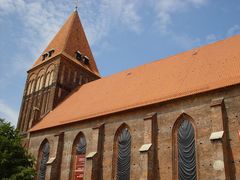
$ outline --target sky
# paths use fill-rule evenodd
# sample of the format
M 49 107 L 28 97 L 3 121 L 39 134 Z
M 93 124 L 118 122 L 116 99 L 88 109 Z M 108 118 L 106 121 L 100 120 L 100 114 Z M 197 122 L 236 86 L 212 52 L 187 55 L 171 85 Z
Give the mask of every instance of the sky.
M 44 49 L 74 9 L 75 5 L 78 4 L 78 12 L 98 67 L 102 76 L 108 76 L 115 73 L 160 59 L 172 55 L 226 38 L 240 33 L 240 0 L 131 0 L 78 0 L 62 0 L 0 0 L 0 107 L 0 117 L 5 119 L 16 126 L 27 74 L 26 72 L 40 55 Z

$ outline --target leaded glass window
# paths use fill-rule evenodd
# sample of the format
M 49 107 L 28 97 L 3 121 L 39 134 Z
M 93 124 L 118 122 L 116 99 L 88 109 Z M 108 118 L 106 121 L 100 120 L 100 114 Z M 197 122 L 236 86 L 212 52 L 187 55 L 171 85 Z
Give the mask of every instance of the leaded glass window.
M 126 128 L 122 130 L 118 137 L 118 150 L 117 167 L 117 180 L 130 180 L 130 170 L 131 152 L 131 136 L 129 130 Z
M 178 179 L 181 180 L 197 180 L 196 163 L 195 142 L 195 136 L 194 129 L 190 121 L 186 120 L 184 120 L 180 125 L 178 131 L 177 137 L 178 149 Z
M 79 140 L 79 144 L 78 142 L 76 149 L 76 154 L 85 154 L 86 152 L 86 147 L 87 143 L 86 145 L 86 140 L 82 135 Z

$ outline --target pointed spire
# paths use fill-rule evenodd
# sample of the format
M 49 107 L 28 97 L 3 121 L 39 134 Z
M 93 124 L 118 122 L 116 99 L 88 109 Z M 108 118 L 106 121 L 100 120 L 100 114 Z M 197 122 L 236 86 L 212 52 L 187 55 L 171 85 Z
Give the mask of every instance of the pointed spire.
M 78 62 L 76 59 L 76 52 L 79 51 L 84 55 L 88 57 L 89 59 L 89 64 L 88 68 L 93 72 L 98 75 L 99 75 L 99 71 L 98 70 L 93 56 L 89 45 L 78 14 L 77 10 L 76 10 L 72 12 L 72 13 L 64 24 L 49 44 L 42 54 L 34 64 L 33 67 L 35 67 L 44 62 L 60 54 L 63 54 Z M 43 55 L 47 53 L 52 50 L 55 50 L 52 54 L 51 58 L 47 58 L 43 62 Z

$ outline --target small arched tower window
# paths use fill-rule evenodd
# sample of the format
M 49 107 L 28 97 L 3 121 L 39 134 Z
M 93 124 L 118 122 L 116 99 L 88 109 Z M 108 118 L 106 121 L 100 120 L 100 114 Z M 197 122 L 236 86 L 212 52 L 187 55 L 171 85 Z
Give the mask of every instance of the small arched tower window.
M 40 87 L 40 76 L 37 80 L 36 89 L 36 91 L 38 91 Z
M 176 171 L 178 172 L 177 175 L 179 180 L 196 180 L 197 178 L 196 156 L 195 139 L 195 131 L 189 116 L 185 114 L 181 115 L 176 125 L 175 132 L 175 146 L 177 146 L 176 150 L 175 151 L 175 158 L 177 161 L 175 165 L 175 167 L 177 167 Z
M 40 88 L 38 89 L 42 89 L 43 85 L 44 77 L 43 75 L 40 80 Z
M 47 85 L 51 85 L 53 82 L 54 71 L 53 70 L 50 74 L 49 84 Z
M 46 75 L 47 74 L 46 76 L 45 87 L 47 87 L 52 84 L 53 80 L 55 66 L 52 64 L 48 67 L 47 71 Z
M 71 167 L 72 171 L 71 175 L 71 179 L 81 179 L 83 180 L 85 168 L 86 150 L 87 145 L 85 136 L 84 135 L 82 132 L 80 132 L 75 139 L 73 144 L 72 157 L 72 165 Z
M 119 128 L 119 129 L 116 134 L 115 139 L 115 153 L 114 153 L 116 157 L 114 159 L 114 163 L 117 163 L 112 167 L 116 167 L 114 168 L 115 170 L 114 175 L 116 180 L 130 180 L 130 173 L 131 155 L 131 135 L 128 127 L 124 124 Z
M 31 94 L 33 92 L 35 83 L 36 75 L 34 74 L 33 73 L 30 77 L 28 82 L 27 95 Z
M 32 82 L 31 81 L 28 83 L 27 94 L 28 96 L 30 94 Z
M 35 80 L 33 80 L 31 85 L 30 94 L 34 92 L 35 84 Z
M 46 77 L 45 86 L 46 88 L 48 86 L 50 78 L 50 73 L 48 72 Z
M 50 148 L 49 142 L 46 140 L 44 140 L 41 146 L 40 145 L 38 160 L 38 180 L 45 180 L 46 173 L 47 163 L 49 158 Z

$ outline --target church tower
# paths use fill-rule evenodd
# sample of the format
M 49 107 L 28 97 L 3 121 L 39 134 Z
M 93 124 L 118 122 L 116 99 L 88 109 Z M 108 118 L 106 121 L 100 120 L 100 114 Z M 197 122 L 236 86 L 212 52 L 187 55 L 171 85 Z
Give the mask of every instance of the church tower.
M 42 117 L 43 117 L 57 106 L 70 93 L 83 84 L 100 78 L 100 76 L 93 56 L 86 37 L 77 11 L 74 11 L 67 20 L 59 31 L 28 72 L 26 83 L 23 95 L 22 103 L 17 127 L 23 135 L 33 126 L 40 121 Z

